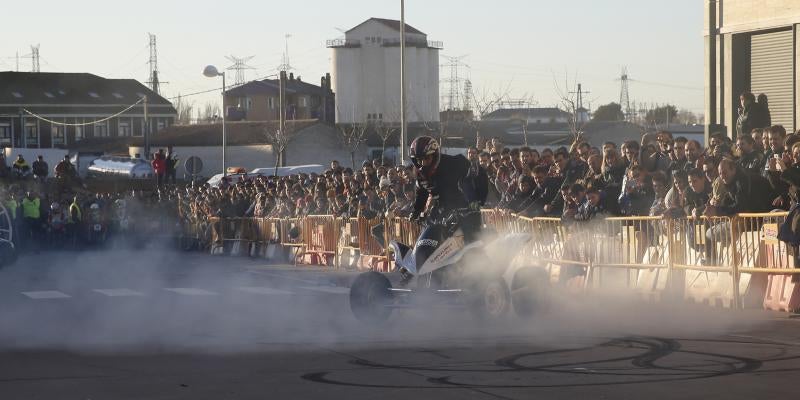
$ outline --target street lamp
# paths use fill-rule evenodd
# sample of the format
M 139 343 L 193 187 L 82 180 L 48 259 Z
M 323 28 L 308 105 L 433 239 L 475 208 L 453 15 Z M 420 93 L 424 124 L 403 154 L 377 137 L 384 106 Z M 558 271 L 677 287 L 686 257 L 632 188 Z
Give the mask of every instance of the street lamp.
M 220 72 L 214 65 L 207 65 L 203 71 L 203 75 L 210 78 L 221 76 L 223 85 L 222 92 L 222 161 L 223 177 L 227 176 L 226 159 L 226 147 L 227 143 L 226 130 L 226 120 L 225 116 L 226 112 L 225 105 L 225 93 L 226 89 L 225 78 L 225 72 Z

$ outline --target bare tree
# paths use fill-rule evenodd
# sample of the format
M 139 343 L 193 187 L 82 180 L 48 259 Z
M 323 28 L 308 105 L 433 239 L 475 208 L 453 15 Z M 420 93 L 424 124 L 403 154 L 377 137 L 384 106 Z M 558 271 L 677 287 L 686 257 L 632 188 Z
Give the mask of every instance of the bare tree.
M 507 86 L 491 91 L 484 89 L 477 93 L 473 90 L 472 97 L 473 108 L 475 113 L 471 122 L 472 127 L 476 130 L 476 147 L 482 148 L 481 141 L 481 124 L 485 117 L 492 112 L 498 109 L 502 103 L 508 99 L 511 89 L 512 81 Z
M 273 154 L 275 154 L 275 175 L 278 175 L 278 168 L 284 164 L 285 164 L 286 152 L 290 143 L 294 140 L 295 132 L 290 132 L 287 128 L 283 133 L 278 127 L 268 124 L 263 131 L 267 142 L 272 146 Z
M 218 103 L 214 102 L 206 102 L 202 108 L 198 110 L 198 121 L 206 123 L 214 123 L 219 118 L 220 114 L 220 108 Z
M 382 142 L 382 146 L 381 157 L 385 159 L 386 147 L 388 141 L 392 137 L 399 131 L 400 127 L 396 124 L 392 122 L 386 122 L 382 119 L 376 121 L 373 125 L 375 131 L 378 136 Z
M 348 124 L 337 124 L 337 130 L 339 131 L 341 140 L 343 145 L 350 154 L 351 162 L 353 170 L 356 170 L 355 161 L 355 154 L 366 141 L 366 135 L 368 124 L 366 123 L 352 123 Z
M 191 123 L 194 106 L 194 102 L 191 102 L 187 100 L 180 95 L 179 94 L 173 103 L 177 113 L 177 119 L 176 123 L 182 125 L 187 125 Z
M 578 93 L 569 89 L 577 86 L 577 76 L 571 83 L 566 72 L 563 89 L 559 84 L 555 76 L 553 78 L 555 90 L 560 100 L 560 108 L 568 113 L 568 126 L 573 139 L 573 145 L 576 145 L 583 140 L 583 129 L 589 120 L 588 118 L 583 118 L 582 113 L 585 111 L 579 107 L 578 100 Z

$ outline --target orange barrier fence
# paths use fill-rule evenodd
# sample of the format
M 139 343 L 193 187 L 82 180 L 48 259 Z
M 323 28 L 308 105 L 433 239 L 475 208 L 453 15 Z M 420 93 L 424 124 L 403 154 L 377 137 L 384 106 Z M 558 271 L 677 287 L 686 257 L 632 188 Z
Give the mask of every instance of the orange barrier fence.
M 547 268 L 553 281 L 584 290 L 617 289 L 631 290 L 649 298 L 657 299 L 666 294 L 697 302 L 734 308 L 757 306 L 775 310 L 794 311 L 800 309 L 800 266 L 796 264 L 798 249 L 778 240 L 777 233 L 788 213 L 743 214 L 733 217 L 710 217 L 671 219 L 656 217 L 632 217 L 599 219 L 587 222 L 564 223 L 560 218 L 527 218 L 500 211 L 482 210 L 482 219 L 486 232 L 531 234 L 532 240 L 513 262 L 536 264 Z M 291 219 L 211 218 L 190 234 L 207 242 L 213 253 L 252 254 L 253 247 L 275 245 L 293 250 L 295 261 L 300 263 L 391 270 L 387 250 L 374 235 L 381 236 L 385 244 L 393 240 L 412 245 L 420 233 L 420 225 L 402 218 L 340 218 L 322 215 Z

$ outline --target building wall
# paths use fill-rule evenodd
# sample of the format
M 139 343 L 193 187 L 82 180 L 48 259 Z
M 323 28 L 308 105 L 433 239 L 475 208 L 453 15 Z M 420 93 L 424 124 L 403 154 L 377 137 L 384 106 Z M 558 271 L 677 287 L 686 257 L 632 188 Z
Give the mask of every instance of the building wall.
M 785 29 L 794 30 L 794 80 L 784 83 L 791 86 L 794 91 L 794 104 L 790 106 L 794 110 L 793 123 L 785 128 L 791 131 L 798 129 L 798 118 L 800 114 L 800 94 L 797 85 L 800 68 L 796 67 L 800 61 L 800 53 L 797 48 L 800 23 L 800 1 L 794 0 L 704 0 L 705 15 L 704 46 L 706 135 L 716 132 L 725 132 L 732 138 L 735 134 L 739 103 L 738 98 L 741 93 L 750 90 L 751 39 L 752 35 Z
M 350 153 L 342 147 L 337 131 L 333 127 L 323 124 L 318 124 L 295 134 L 286 152 L 286 165 L 328 164 L 333 159 L 339 160 L 345 166 L 350 166 Z M 258 168 L 274 167 L 276 158 L 271 145 L 247 145 L 245 146 L 228 146 L 226 155 L 228 167 L 243 167 L 249 171 Z M 178 176 L 181 177 L 185 174 L 184 163 L 188 157 L 193 156 L 199 157 L 204 164 L 201 176 L 209 177 L 222 172 L 222 148 L 218 146 L 177 146 L 173 148 L 179 159 Z M 358 165 L 367 158 L 367 147 L 363 145 L 355 155 L 355 160 Z M 143 152 L 141 147 L 131 146 L 128 153 L 132 157 Z M 157 146 L 151 150 L 158 151 Z
M 337 97 L 336 121 L 340 123 L 358 123 L 367 121 L 370 114 L 382 116 L 385 122 L 396 123 L 400 121 L 400 46 L 383 46 L 380 42 L 385 40 L 399 40 L 399 32 L 393 30 L 380 23 L 371 22 L 357 28 L 347 34 L 347 39 L 360 41 L 361 47 L 341 48 L 333 48 L 332 68 L 333 74 L 333 89 Z M 407 117 L 409 122 L 439 121 L 439 50 L 425 47 L 406 46 Z M 426 41 L 425 35 L 407 33 L 408 41 Z M 379 38 L 379 42 L 371 38 Z

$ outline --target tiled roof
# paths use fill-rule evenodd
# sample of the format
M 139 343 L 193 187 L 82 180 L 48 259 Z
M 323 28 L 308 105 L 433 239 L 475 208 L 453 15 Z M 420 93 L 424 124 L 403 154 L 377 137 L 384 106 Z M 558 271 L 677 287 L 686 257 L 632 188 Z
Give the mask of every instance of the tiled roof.
M 105 105 L 112 104 L 119 105 L 132 104 L 138 101 L 143 95 L 147 96 L 149 105 L 172 105 L 168 100 L 157 94 L 141 83 L 133 79 L 108 79 L 87 73 L 53 73 L 45 72 L 39 73 L 6 71 L 0 73 L 0 105 L 19 104 L 62 105 L 68 104 L 95 105 Z

